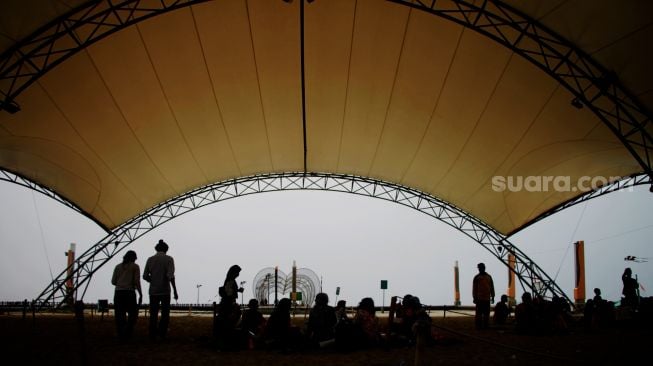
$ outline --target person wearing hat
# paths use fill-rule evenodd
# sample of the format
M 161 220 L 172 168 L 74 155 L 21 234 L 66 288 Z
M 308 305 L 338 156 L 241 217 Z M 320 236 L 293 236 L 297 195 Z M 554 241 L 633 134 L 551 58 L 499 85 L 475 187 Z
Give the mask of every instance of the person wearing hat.
M 168 246 L 162 239 L 155 245 L 156 254 L 148 258 L 146 262 L 143 274 L 143 279 L 149 283 L 150 310 L 149 335 L 152 340 L 156 339 L 157 334 L 160 338 L 165 339 L 167 332 L 169 322 L 171 293 L 171 285 L 174 292 L 174 299 L 177 300 L 178 296 L 175 280 L 175 270 L 173 258 L 167 254 Z M 160 309 L 161 317 L 159 322 L 158 315 Z
M 476 306 L 475 311 L 475 324 L 477 329 L 484 329 L 488 327 L 490 314 L 491 305 L 494 301 L 495 292 L 492 278 L 489 274 L 485 272 L 485 267 L 484 263 L 479 263 L 477 266 L 479 272 L 473 279 L 473 301 Z

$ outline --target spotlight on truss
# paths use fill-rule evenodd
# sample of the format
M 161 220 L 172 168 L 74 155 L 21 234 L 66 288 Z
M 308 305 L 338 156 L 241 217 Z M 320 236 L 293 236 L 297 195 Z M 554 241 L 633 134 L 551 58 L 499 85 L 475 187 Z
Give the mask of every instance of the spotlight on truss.
M 6 101 L 4 102 L 0 101 L 0 110 L 4 110 L 9 113 L 11 114 L 15 114 L 21 110 L 20 106 L 16 103 L 12 101 Z
M 571 102 L 571 105 L 578 109 L 582 109 L 583 107 L 583 103 L 577 98 L 573 98 Z

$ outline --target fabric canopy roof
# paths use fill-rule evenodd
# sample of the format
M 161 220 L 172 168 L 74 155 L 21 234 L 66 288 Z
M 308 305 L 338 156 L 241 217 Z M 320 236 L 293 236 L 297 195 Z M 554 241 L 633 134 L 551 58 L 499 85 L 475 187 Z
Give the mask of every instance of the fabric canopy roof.
M 42 76 L 15 99 L 21 110 L 14 114 L 0 111 L 0 167 L 28 178 L 69 199 L 106 228 L 112 229 L 156 204 L 207 184 L 247 175 L 304 170 L 299 0 L 289 3 L 279 0 L 228 0 L 204 2 L 162 14 L 127 27 L 81 50 Z M 306 171 L 361 175 L 408 186 L 446 200 L 506 234 L 583 191 L 495 191 L 492 177 L 569 176 L 573 186 L 579 177 L 620 177 L 644 171 L 622 142 L 589 108 L 576 109 L 570 102 L 575 96 L 552 77 L 515 52 L 478 32 L 437 16 L 396 3 L 379 0 L 317 0 L 305 5 L 304 65 L 305 69 Z M 650 111 L 653 106 L 653 1 L 542 0 L 537 2 L 512 0 L 507 3 L 562 36 L 617 75 L 620 83 Z M 51 20 L 85 3 L 80 1 L 13 0 L 0 2 L 0 50 L 4 52 Z

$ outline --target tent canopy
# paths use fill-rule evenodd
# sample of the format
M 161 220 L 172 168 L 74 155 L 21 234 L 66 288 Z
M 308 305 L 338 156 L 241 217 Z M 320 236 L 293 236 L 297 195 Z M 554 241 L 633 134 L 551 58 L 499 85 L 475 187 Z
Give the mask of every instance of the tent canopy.
M 576 108 L 571 102 L 575 96 L 554 78 L 510 48 L 455 22 L 397 3 L 380 0 L 318 0 L 305 4 L 304 41 L 305 110 L 302 106 L 302 75 L 299 0 L 206 1 L 158 15 L 124 28 L 79 51 L 40 77 L 14 99 L 21 110 L 14 114 L 0 111 L 0 167 L 44 185 L 71 201 L 109 230 L 162 201 L 211 183 L 254 174 L 301 171 L 360 175 L 404 185 L 444 199 L 507 235 L 553 207 L 593 187 L 575 187 L 581 177 L 595 178 L 598 183 L 644 171 L 631 152 L 590 108 Z M 510 1 L 505 2 L 564 38 L 616 75 L 621 86 L 649 111 L 653 109 L 653 2 L 632 0 L 628 2 L 584 0 Z M 12 0 L 0 2 L 0 53 L 8 50 L 52 20 L 85 5 L 85 1 Z M 569 177 L 570 189 L 539 191 L 498 189 L 501 178 L 531 177 Z

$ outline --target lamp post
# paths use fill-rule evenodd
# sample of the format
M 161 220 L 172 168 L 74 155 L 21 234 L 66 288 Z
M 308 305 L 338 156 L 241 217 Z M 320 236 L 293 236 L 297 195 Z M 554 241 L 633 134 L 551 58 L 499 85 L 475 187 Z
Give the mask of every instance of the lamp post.
M 199 300 L 200 288 L 202 285 L 203 284 L 198 284 L 196 285 L 197 291 L 197 303 L 199 306 Z

